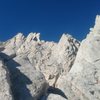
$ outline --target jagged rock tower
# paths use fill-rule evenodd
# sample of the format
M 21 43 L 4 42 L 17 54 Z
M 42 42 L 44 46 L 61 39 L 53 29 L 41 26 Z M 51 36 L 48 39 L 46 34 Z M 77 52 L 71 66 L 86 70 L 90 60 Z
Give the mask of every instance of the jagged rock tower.
M 35 33 L 31 32 L 26 38 L 22 33 L 19 33 L 11 39 L 5 42 L 0 42 L 0 100 L 100 100 L 100 16 L 97 15 L 94 27 L 90 29 L 90 33 L 87 36 L 81 43 L 70 35 L 66 34 L 63 34 L 59 42 L 58 43 L 45 41 L 41 41 L 40 38 L 40 33 Z

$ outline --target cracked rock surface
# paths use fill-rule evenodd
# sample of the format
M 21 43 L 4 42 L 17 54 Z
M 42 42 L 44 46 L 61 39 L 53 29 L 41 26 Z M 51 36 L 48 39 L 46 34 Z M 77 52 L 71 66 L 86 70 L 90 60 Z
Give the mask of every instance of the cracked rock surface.
M 100 16 L 97 15 L 94 27 L 90 29 L 90 33 L 87 36 L 81 43 L 70 35 L 64 33 L 58 43 L 41 40 L 40 39 L 40 33 L 32 33 L 32 32 L 26 37 L 21 33 L 19 33 L 11 39 L 5 42 L 0 42 L 0 100 L 100 100 Z
M 70 70 L 67 74 L 62 74 L 58 79 L 56 83 L 56 88 L 59 89 L 64 92 L 68 100 L 100 100 L 100 65 L 100 51 L 99 53 L 100 45 L 100 16 L 97 16 L 96 18 L 95 25 L 85 39 L 82 41 L 77 54 L 75 61 Z M 52 100 L 53 96 L 51 99 Z M 59 98 L 58 96 L 57 98 Z
M 4 61 L 5 65 L 6 65 L 8 70 L 10 73 L 9 77 L 12 84 L 11 87 L 12 95 L 14 96 L 14 100 L 39 100 L 44 98 L 47 100 L 53 99 L 58 97 L 60 99 L 67 99 L 67 97 L 60 89 L 56 88 L 56 84 L 58 79 L 61 75 L 65 75 L 68 73 L 72 66 L 74 61 L 80 44 L 79 41 L 74 38 L 70 35 L 66 34 L 63 34 L 59 42 L 58 43 L 40 40 L 39 37 L 40 37 L 40 33 L 32 33 L 32 32 L 26 37 L 21 33 L 19 33 L 11 39 L 5 42 L 1 43 L 0 48 L 1 46 L 1 51 L 0 55 Z M 52 97 L 51 99 L 52 95 L 54 95 L 53 98 Z
M 11 90 L 10 86 L 11 87 L 9 75 L 9 72 L 3 62 L 1 58 L 0 59 L 0 100 L 13 100 L 13 98 Z

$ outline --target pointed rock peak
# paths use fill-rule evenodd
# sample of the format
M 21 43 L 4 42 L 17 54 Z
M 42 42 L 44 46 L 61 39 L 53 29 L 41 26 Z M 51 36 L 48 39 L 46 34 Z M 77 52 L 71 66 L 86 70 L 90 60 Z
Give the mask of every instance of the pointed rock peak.
M 30 32 L 26 39 L 27 42 L 33 41 L 31 40 L 38 41 L 39 43 L 40 39 L 40 33 L 35 33 L 31 32 L 31 34 Z
M 59 42 L 59 43 L 64 42 L 62 43 L 66 44 L 66 42 L 78 42 L 79 44 L 79 41 L 74 38 L 70 35 L 65 33 L 63 33 L 63 34 Z
M 100 15 L 97 15 L 96 17 L 95 24 L 98 24 L 98 22 L 100 26 Z
M 72 39 L 76 39 L 74 38 L 69 34 L 65 33 L 62 34 L 64 35 L 62 35 L 60 40 L 64 39 L 68 40 Z
M 62 36 L 63 37 L 73 37 L 67 33 L 63 33 Z
M 95 34 L 100 34 L 100 15 L 97 15 L 95 21 L 95 23 L 94 28 L 90 28 L 90 31 Z
M 69 37 L 71 37 L 71 35 L 63 33 L 59 41 L 60 42 L 68 40 Z
M 34 36 L 36 33 L 37 32 L 30 32 L 27 37 Z
M 23 33 L 18 33 L 15 37 L 17 38 L 24 37 Z

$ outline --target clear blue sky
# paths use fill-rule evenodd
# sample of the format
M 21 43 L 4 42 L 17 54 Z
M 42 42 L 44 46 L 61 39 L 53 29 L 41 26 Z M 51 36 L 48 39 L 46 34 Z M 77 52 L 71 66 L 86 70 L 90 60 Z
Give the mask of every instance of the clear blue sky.
M 52 41 L 50 40 L 57 41 L 58 41 L 61 35 L 65 32 L 69 33 L 76 38 L 80 40 L 82 40 L 90 30 L 88 29 L 94 25 L 95 16 L 98 14 L 100 14 L 100 0 L 0 0 L 0 40 L 3 41 L 8 39 L 15 35 L 15 34 L 19 32 L 23 32 L 26 36 L 29 32 L 39 32 L 41 33 L 41 37 L 42 39 Z

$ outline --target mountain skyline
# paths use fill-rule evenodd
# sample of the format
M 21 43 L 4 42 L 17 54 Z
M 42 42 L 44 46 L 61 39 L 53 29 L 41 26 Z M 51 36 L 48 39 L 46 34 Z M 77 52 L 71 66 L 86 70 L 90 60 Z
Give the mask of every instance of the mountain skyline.
M 19 32 L 21 32 L 25 34 L 23 35 L 27 35 L 31 32 L 37 32 L 41 33 L 41 39 L 51 41 L 58 41 L 63 33 L 65 32 L 70 34 L 74 37 L 81 41 L 86 35 L 89 31 L 89 28 L 94 26 L 94 20 L 97 14 L 100 14 L 100 6 L 99 8 L 100 1 L 96 0 L 91 0 L 93 1 L 87 0 L 79 0 L 75 1 L 71 0 L 41 0 L 8 0 L 10 1 L 5 0 L 1 0 L 0 3 L 0 15 L 1 13 L 0 20 L 0 41 L 4 41 L 14 36 Z

